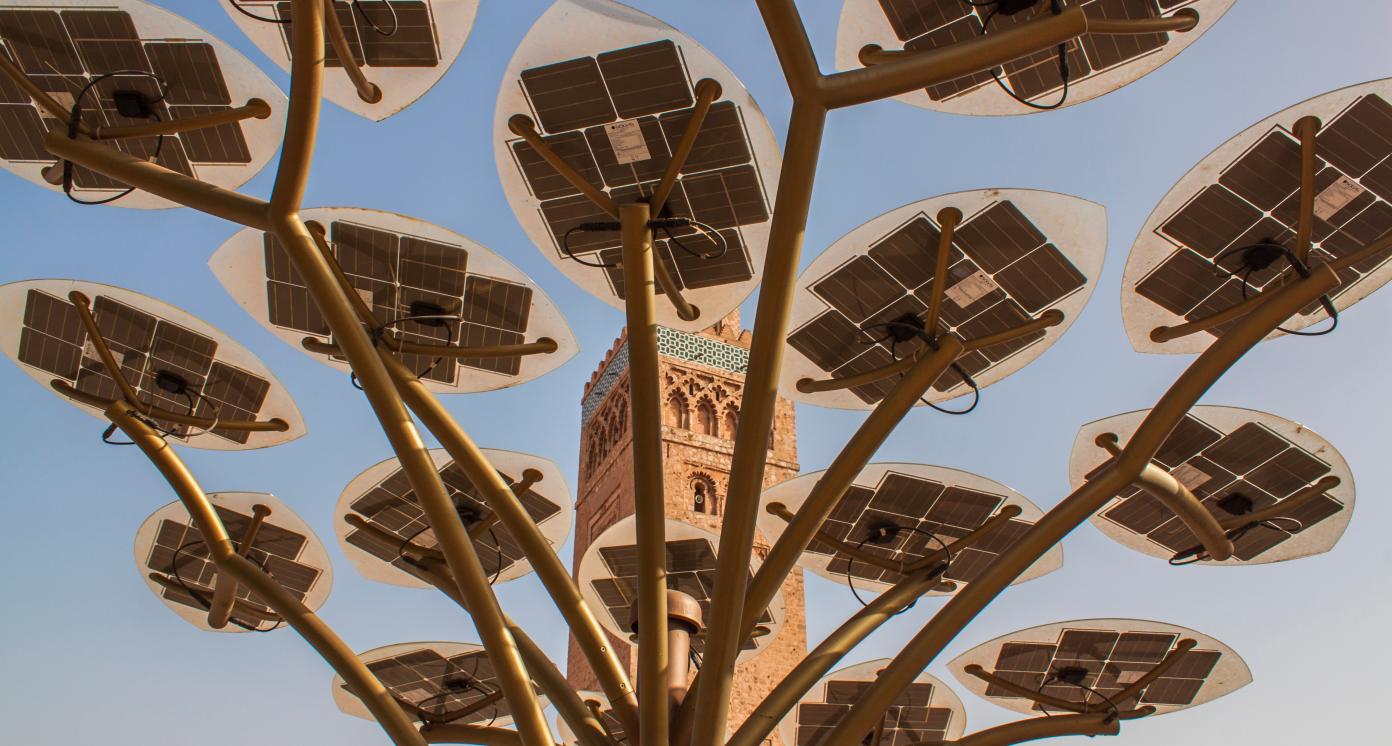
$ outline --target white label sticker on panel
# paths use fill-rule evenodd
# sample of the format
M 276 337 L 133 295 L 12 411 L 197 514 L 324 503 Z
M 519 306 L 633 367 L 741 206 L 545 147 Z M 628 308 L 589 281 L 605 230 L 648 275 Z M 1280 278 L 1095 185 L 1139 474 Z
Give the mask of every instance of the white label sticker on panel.
M 1191 491 L 1197 489 L 1210 479 L 1210 475 L 1198 468 L 1186 463 L 1179 466 L 1174 469 L 1171 474 L 1175 479 Z
M 1343 176 L 1319 193 L 1316 197 L 1314 203 L 1314 214 L 1322 220 L 1329 220 L 1333 215 L 1363 194 L 1365 190 L 1362 186 L 1347 177 Z
M 638 120 L 624 120 L 605 125 L 605 130 L 617 163 L 622 165 L 651 159 L 651 155 Z
M 945 290 L 944 295 L 960 307 L 965 308 L 995 290 L 997 286 L 991 278 L 981 269 L 960 281 L 951 287 Z

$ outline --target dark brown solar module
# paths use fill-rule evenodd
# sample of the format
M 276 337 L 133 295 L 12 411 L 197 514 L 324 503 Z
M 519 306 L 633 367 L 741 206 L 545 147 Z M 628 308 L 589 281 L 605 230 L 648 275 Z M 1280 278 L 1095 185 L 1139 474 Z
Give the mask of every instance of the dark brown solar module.
M 704 538 L 667 540 L 666 550 L 667 588 L 683 591 L 698 602 L 704 615 L 709 618 L 716 568 L 716 556 L 710 541 Z M 632 609 L 637 600 L 636 581 L 638 570 L 637 546 L 632 545 L 603 546 L 598 550 L 605 569 L 590 582 L 612 617 L 622 628 L 627 629 L 632 616 Z M 762 625 L 772 624 L 774 618 L 766 609 L 757 622 Z M 703 650 L 704 641 L 700 636 L 692 639 L 692 649 L 698 653 Z M 742 649 L 747 650 L 757 649 L 757 644 L 751 639 L 744 642 Z
M 694 100 L 687 84 L 687 75 L 678 50 L 669 39 L 651 43 L 603 53 L 597 56 L 598 65 L 619 117 L 626 119 L 691 106 Z
M 352 3 L 335 0 L 333 7 L 339 24 L 347 40 L 350 53 L 358 66 L 389 68 L 434 67 L 439 64 L 438 40 L 429 3 L 418 0 L 359 0 Z M 343 64 L 332 44 L 325 43 L 325 66 L 342 68 Z M 289 21 L 291 17 L 291 2 L 280 2 L 276 4 L 276 17 Z M 286 50 L 290 47 L 291 24 L 287 23 L 281 25 Z
M 1335 120 L 1321 129 L 1317 136 L 1317 149 L 1321 156 L 1343 172 L 1355 177 L 1362 176 L 1375 165 L 1392 155 L 1392 104 L 1379 96 L 1371 95 L 1361 98 Z
M 146 50 L 156 73 L 160 74 L 170 87 L 166 102 L 171 105 L 228 105 L 231 101 L 213 46 L 205 43 L 160 43 L 147 43 Z
M 670 164 L 670 155 L 690 123 L 695 99 L 680 47 L 671 40 L 662 40 L 523 70 L 520 83 L 535 117 L 548 134 L 544 141 L 584 178 L 620 204 L 647 200 Z M 696 289 L 743 282 L 754 276 L 741 226 L 768 221 L 769 207 L 739 106 L 730 100 L 713 101 L 661 216 L 691 218 L 719 231 L 731 248 L 717 259 L 699 259 L 675 246 L 658 250 L 681 287 Z M 614 220 L 546 164 L 523 140 L 509 143 L 519 171 L 538 201 L 540 213 L 562 258 L 566 251 L 591 263 L 614 264 L 620 242 L 618 231 L 572 231 L 582 223 Z M 702 254 L 719 253 L 720 242 L 698 235 L 692 227 L 671 228 L 686 244 Z M 611 267 L 607 271 L 614 294 L 623 298 L 621 272 Z
M 333 8 L 348 44 L 350 55 L 359 66 L 366 64 L 362 49 L 362 43 L 358 36 L 352 7 L 349 2 L 335 0 Z M 287 50 L 292 46 L 289 22 L 292 18 L 292 2 L 285 1 L 276 4 L 277 17 L 286 23 L 281 24 L 285 43 Z M 325 43 L 324 62 L 326 67 L 344 67 L 333 44 Z
M 240 126 L 234 123 L 227 123 L 182 133 L 181 138 L 190 160 L 195 162 L 218 163 L 251 163 L 251 153 Z M 169 106 L 170 117 L 176 120 L 210 115 L 232 109 L 227 106 Z
M 900 296 L 905 295 L 906 291 L 891 274 L 867 256 L 857 256 L 812 286 L 811 290 L 834 308 L 839 310 L 853 321 L 862 322 Z
M 980 526 L 1004 504 L 1005 496 L 890 471 L 875 488 L 855 487 L 848 491 L 823 526 L 823 531 L 840 540 L 892 562 L 912 563 L 929 555 Z M 968 582 L 999 554 L 1015 544 L 1031 524 L 1027 521 L 1011 519 L 996 533 L 969 549 L 954 552 L 952 564 L 945 573 L 946 579 Z M 895 583 L 902 577 L 897 573 L 851 560 L 825 544 L 813 543 L 807 551 L 830 557 L 827 571 L 882 583 Z M 889 528 L 892 536 L 886 541 L 871 541 L 884 528 Z
M 509 716 L 510 708 L 506 698 L 500 698 L 474 712 L 465 714 L 467 710 L 500 693 L 495 671 L 485 651 L 479 650 L 446 657 L 431 648 L 422 648 L 367 663 L 367 667 L 383 684 L 397 701 L 418 720 L 436 723 L 487 723 Z
M 1114 698 L 1131 683 L 1149 671 L 1172 651 L 1179 638 L 1178 634 L 1120 630 L 1063 629 L 1055 643 L 1008 642 L 1001 645 L 996 661 L 987 671 L 997 677 L 1060 699 L 1081 704 L 1105 704 L 1103 697 Z M 1219 651 L 1192 649 L 1142 690 L 1136 700 L 1111 702 L 1122 710 L 1140 705 L 1185 705 L 1192 704 L 1222 655 Z M 1059 680 L 1058 673 L 1067 668 L 1084 669 L 1086 673 L 1078 686 Z M 1020 699 L 1020 695 L 996 684 L 988 684 L 984 695 L 990 697 Z M 1033 709 L 1045 710 L 1036 704 Z
M 84 70 L 75 46 L 55 10 L 0 9 L 0 35 L 24 72 L 31 75 L 64 74 L 81 74 Z
M 888 746 L 938 743 L 944 741 L 954 712 L 948 707 L 930 707 L 934 686 L 927 683 L 914 683 L 909 685 L 887 709 L 883 717 L 883 731 L 878 743 Z M 841 721 L 872 683 L 868 681 L 844 681 L 830 680 L 825 685 L 824 702 L 804 701 L 799 703 L 795 713 L 797 746 L 830 746 L 823 738 Z
M 946 47 L 983 35 L 982 22 L 990 20 L 985 34 L 996 33 L 1036 19 L 1032 12 L 1023 12 L 1010 15 L 999 11 L 995 3 L 969 3 L 962 0 L 880 0 L 880 6 L 904 49 L 911 51 Z M 1170 41 L 1169 33 L 1131 35 L 1086 34 L 1066 44 L 1070 83 L 1076 83 L 1092 75 L 1156 52 Z M 1005 63 L 1000 69 L 1011 90 L 1021 98 L 1032 99 L 1060 88 L 1063 83 L 1059 68 L 1057 50 L 1051 48 Z M 1157 7 L 1156 0 L 1067 0 L 1063 6 L 1081 6 L 1088 18 L 1116 20 L 1153 18 L 1159 15 L 1162 7 L 1169 10 L 1189 0 L 1167 0 Z M 991 82 L 990 72 L 983 71 L 927 88 L 931 100 L 941 102 Z
M 1259 423 L 1247 422 L 1226 435 L 1191 414 L 1187 415 L 1162 446 L 1156 460 L 1188 486 L 1212 514 L 1223 520 L 1269 507 L 1311 485 L 1332 471 L 1327 463 Z M 1109 521 L 1177 553 L 1198 545 L 1199 540 L 1170 510 L 1145 493 L 1134 491 L 1101 515 Z M 1269 521 L 1230 533 L 1238 560 L 1249 561 L 1345 508 L 1340 502 L 1325 495 Z
M 396 542 L 385 542 L 376 535 L 356 528 L 349 531 L 345 539 L 350 544 L 385 562 L 409 572 L 411 565 L 405 553 L 412 545 L 434 549 L 438 545 L 424 512 L 402 469 L 397 469 L 351 503 L 350 509 L 379 529 L 399 538 Z M 459 468 L 451 462 L 438 470 L 452 502 L 466 528 L 472 527 L 492 514 L 482 497 Z M 506 527 L 498 523 L 475 542 L 479 559 L 487 573 L 495 578 L 524 558 L 521 549 Z M 541 523 L 559 512 L 562 508 L 529 488 L 517 497 L 533 522 Z M 508 475 L 502 475 L 510 486 L 515 481 Z
M 1010 200 L 1005 200 L 970 218 L 957 228 L 954 234 L 954 243 L 987 272 L 993 274 L 1046 242 L 1046 238 L 1022 212 Z
M 867 253 L 877 263 L 907 287 L 917 287 L 929 284 L 933 278 L 937 261 L 940 239 L 940 232 L 937 226 L 924 215 L 918 215 L 896 230 L 872 245 Z M 958 262 L 964 256 L 954 244 L 950 249 L 949 265 Z
M 199 531 L 187 521 L 161 520 L 145 563 L 147 570 L 169 576 L 179 588 L 162 587 L 161 594 L 167 600 L 201 610 L 207 610 L 211 601 L 210 590 L 216 587 L 218 570 L 209 557 L 208 549 Z M 299 561 L 308 541 L 305 535 L 279 526 L 268 520 L 262 524 L 246 557 L 267 572 L 281 586 L 298 599 L 304 600 L 323 571 Z M 251 516 L 215 504 L 215 510 L 229 533 L 236 540 L 245 535 Z M 239 584 L 236 597 L 267 615 L 274 615 L 269 606 L 247 587 Z M 254 619 L 239 619 L 234 609 L 233 621 L 252 628 L 266 628 L 275 624 Z
M 836 370 L 862 352 L 861 346 L 874 340 L 838 311 L 833 309 L 822 313 L 790 335 L 788 339 L 790 345 L 823 370 Z
M 1038 313 L 1086 284 L 1087 278 L 1054 246 L 1046 244 L 1024 256 L 994 276 L 995 282 L 1015 299 L 1030 314 Z
M 421 344 L 466 346 L 522 344 L 530 319 L 533 291 L 525 285 L 468 272 L 468 252 L 459 246 L 343 221 L 333 221 L 329 227 L 331 247 L 351 286 L 359 292 L 381 324 L 394 323 L 382 332 L 395 339 Z M 271 235 L 264 235 L 269 320 L 274 325 L 328 337 L 328 328 L 288 256 Z M 420 377 L 446 384 L 456 383 L 463 367 L 514 376 L 521 371 L 521 357 L 472 358 L 440 357 L 427 354 L 400 354 L 403 364 Z M 453 316 L 449 319 L 410 319 L 417 316 Z

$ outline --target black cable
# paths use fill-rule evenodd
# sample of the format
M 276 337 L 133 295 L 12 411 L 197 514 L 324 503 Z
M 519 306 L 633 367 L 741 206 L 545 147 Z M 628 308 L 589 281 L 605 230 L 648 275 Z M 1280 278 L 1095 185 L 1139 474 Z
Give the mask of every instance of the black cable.
M 956 416 L 969 414 L 975 410 L 980 402 L 980 387 L 971 375 L 966 372 L 958 363 L 954 362 L 949 365 L 973 391 L 973 399 L 971 405 L 965 409 L 957 410 L 948 409 L 934 404 L 923 397 L 919 397 L 920 402 L 941 413 Z M 934 351 L 938 349 L 937 339 L 929 334 L 921 327 L 898 321 L 890 321 L 867 328 L 866 330 L 883 327 L 890 328 L 898 327 L 910 329 Z M 898 362 L 897 345 L 900 340 L 893 334 L 870 343 L 878 344 L 887 340 L 891 341 L 890 353 L 893 362 Z
M 1005 84 L 996 68 L 988 70 L 998 87 L 1019 103 L 1034 109 L 1046 111 L 1058 109 L 1066 103 L 1069 95 L 1071 73 L 1067 58 L 1067 42 L 1058 44 L 1058 63 L 1060 76 L 1062 80 L 1062 90 L 1059 100 L 1050 104 L 1037 104 L 1018 95 Z M 981 35 L 986 37 L 988 27 L 999 11 L 999 5 L 994 4 L 983 20 Z M 1061 4 L 1056 0 L 1051 0 L 1051 12 L 1056 15 L 1062 12 Z M 967 2 L 974 7 L 987 7 L 980 4 Z
M 228 0 L 229 4 L 238 12 L 245 16 L 264 23 L 281 24 L 283 25 L 291 23 L 291 18 L 271 18 L 257 15 L 250 12 L 244 8 L 235 0 Z
M 113 77 L 121 75 L 143 76 L 155 80 L 160 86 L 161 92 L 159 97 L 145 103 L 149 105 L 163 101 L 168 94 L 168 86 L 164 79 L 156 73 L 138 70 L 119 70 L 95 77 L 86 83 L 75 97 L 67 125 L 67 134 L 69 138 L 76 138 L 79 132 L 82 112 L 82 105 L 88 92 L 97 84 Z M 83 200 L 72 195 L 74 171 L 72 161 L 62 160 L 62 190 L 69 200 L 77 204 L 86 205 L 99 205 L 108 204 L 124 197 L 135 191 L 135 187 L 129 187 L 115 195 L 97 200 Z M 157 161 L 161 153 L 165 135 L 160 133 L 157 138 L 152 160 Z M 159 113 L 151 108 L 149 116 L 160 122 Z
M 1302 530 L 1304 526 L 1298 519 L 1282 516 L 1278 516 L 1273 518 L 1247 523 L 1237 528 L 1225 532 L 1225 537 L 1232 542 L 1238 541 L 1253 529 L 1259 526 L 1272 530 L 1292 535 Z M 1200 544 L 1175 553 L 1168 561 L 1171 566 L 1183 566 L 1193 564 L 1211 559 L 1204 546 Z M 1294 530 L 1283 529 L 1272 521 L 1284 521 L 1290 521 L 1297 526 Z
M 620 263 L 591 262 L 583 259 L 575 255 L 571 250 L 569 244 L 571 235 L 575 232 L 581 230 L 588 232 L 594 232 L 593 228 L 587 228 L 587 224 L 583 223 L 572 227 L 566 231 L 562 238 L 562 250 L 565 255 L 572 260 L 584 266 L 607 269 L 617 268 Z
M 1253 272 L 1267 268 L 1274 259 L 1270 260 L 1263 264 L 1250 261 L 1245 257 L 1242 265 L 1231 271 L 1224 270 L 1219 264 L 1223 259 L 1238 252 L 1251 252 L 1258 249 L 1264 249 L 1279 253 L 1302 279 L 1310 276 L 1309 266 L 1288 248 L 1270 241 L 1262 241 L 1255 244 L 1234 247 L 1219 253 L 1212 261 L 1218 273 L 1232 279 L 1245 267 L 1246 269 L 1241 279 L 1241 294 L 1244 301 L 1248 300 L 1251 289 L 1249 279 Z M 1332 323 L 1328 328 L 1314 332 L 1287 329 L 1278 325 L 1277 330 L 1294 336 L 1315 337 L 1327 335 L 1336 330 L 1339 322 L 1339 312 L 1328 295 L 1324 294 L 1318 299 Z
M 494 544 L 496 552 L 496 569 L 492 578 L 489 582 L 490 586 L 496 584 L 502 573 L 503 569 L 503 554 L 500 543 L 495 533 L 493 528 L 489 527 L 488 533 Z
M 395 35 L 399 28 L 399 20 L 396 9 L 392 2 L 388 1 L 384 3 L 390 11 L 392 16 L 392 28 L 390 32 L 384 32 L 370 19 L 362 8 L 359 0 L 352 0 L 353 8 L 373 32 L 383 37 L 390 37 Z
M 921 534 L 937 542 L 944 552 L 946 559 L 932 570 L 930 574 L 940 576 L 946 572 L 952 561 L 952 554 L 950 548 L 940 537 L 916 527 L 895 525 L 878 529 L 881 533 L 891 530 L 896 533 L 902 530 Z M 855 562 L 860 561 L 848 557 L 848 563 L 846 572 L 847 584 L 856 600 L 864 607 L 869 605 L 860 596 L 853 583 L 851 568 Z M 916 605 L 916 599 L 906 604 L 903 608 L 891 615 L 891 617 L 904 613 Z M 871 534 L 860 541 L 856 547 L 858 551 L 863 551 L 864 544 L 876 536 Z
M 973 398 L 971 405 L 961 410 L 952 410 L 941 407 L 929 401 L 921 396 L 920 401 L 936 411 L 949 415 L 958 416 L 969 414 L 976 409 L 980 401 L 980 388 L 976 381 L 959 365 L 955 361 L 950 367 L 955 372 L 972 388 Z
M 717 230 L 712 227 L 691 219 L 690 225 L 697 227 L 699 231 L 708 236 L 715 236 L 719 238 L 721 246 L 719 252 L 710 254 L 694 251 L 681 242 L 672 232 L 671 227 L 664 225 L 659 225 L 665 233 L 669 241 L 687 253 L 703 260 L 713 260 L 723 258 L 729 252 L 729 241 Z

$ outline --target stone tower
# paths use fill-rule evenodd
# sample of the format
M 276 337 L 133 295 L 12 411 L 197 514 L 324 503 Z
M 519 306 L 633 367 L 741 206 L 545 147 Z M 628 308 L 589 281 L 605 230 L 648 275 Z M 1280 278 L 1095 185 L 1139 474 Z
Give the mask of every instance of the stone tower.
M 704 332 L 692 334 L 659 327 L 659 364 L 662 394 L 666 516 L 719 533 L 733 454 L 733 443 L 748 356 L 750 333 L 741 329 L 737 310 Z M 616 341 L 585 388 L 582 405 L 579 475 L 577 493 L 573 573 L 589 544 L 609 526 L 635 512 L 628 391 L 628 351 L 625 331 Z M 805 609 L 802 573 L 797 569 L 782 586 L 787 618 L 773 643 L 759 655 L 739 665 L 730 714 L 730 729 L 737 728 L 754 706 L 806 653 Z M 779 397 L 765 475 L 765 488 L 797 476 L 795 415 L 792 403 Z M 578 689 L 599 689 L 590 667 L 572 638 L 568 656 L 568 680 Z M 612 639 L 612 645 L 635 679 L 637 660 L 628 642 Z M 753 551 L 761 560 L 769 550 L 765 538 L 759 535 Z M 764 743 L 784 746 L 775 734 Z

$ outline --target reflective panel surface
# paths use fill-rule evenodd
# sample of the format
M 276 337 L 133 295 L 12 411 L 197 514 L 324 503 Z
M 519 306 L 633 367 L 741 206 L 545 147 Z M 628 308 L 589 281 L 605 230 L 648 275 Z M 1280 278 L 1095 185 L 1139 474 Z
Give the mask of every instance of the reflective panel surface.
M 344 490 L 335 509 L 334 526 L 339 545 L 358 572 L 370 580 L 409 587 L 432 587 L 412 571 L 422 558 L 441 559 L 439 545 L 405 473 L 397 459 L 387 459 L 358 475 Z M 474 536 L 475 550 L 492 583 L 505 582 L 529 573 L 531 568 L 512 533 L 501 524 L 495 524 L 487 502 L 442 448 L 430 452 L 447 490 L 465 526 Z M 559 550 L 569 533 L 573 519 L 573 504 L 563 477 L 555 464 L 543 458 L 510 451 L 483 449 L 484 454 L 510 486 L 537 474 L 542 476 L 518 496 L 524 508 L 553 547 Z M 368 528 L 353 525 L 345 520 L 350 515 L 369 524 Z
M 262 169 L 279 148 L 286 107 L 285 96 L 267 76 L 234 49 L 183 18 L 142 0 L 107 0 L 99 4 L 83 0 L 0 0 L 0 54 L 7 54 L 37 86 L 66 108 L 82 103 L 82 122 L 92 128 L 138 125 L 206 115 L 245 105 L 254 97 L 272 106 L 268 119 L 253 118 L 179 134 L 104 141 L 117 150 L 220 187 L 235 189 Z M 67 129 L 68 121 L 56 121 L 5 74 L 0 75 L 0 165 L 34 183 L 61 193 L 62 170 L 42 143 L 47 132 Z M 72 195 L 81 201 L 96 201 L 118 195 L 127 185 L 88 169 L 74 165 Z M 139 189 L 111 203 L 116 206 L 147 209 L 175 207 L 173 203 Z M 127 99 L 139 103 L 135 109 L 127 108 Z
M 899 96 L 900 100 L 924 108 L 969 115 L 1019 115 L 1041 111 L 1014 99 L 1011 94 L 1037 105 L 1058 109 L 1087 101 L 1122 87 L 1157 69 L 1191 44 L 1221 18 L 1233 4 L 1231 0 L 1061 0 L 1062 8 L 1081 7 L 1090 20 L 1136 20 L 1172 16 L 1179 12 L 1198 12 L 1199 24 L 1189 32 L 1112 35 L 1089 33 L 1065 43 L 1067 94 L 1064 99 L 1064 78 L 1057 46 L 1012 60 L 995 69 L 998 85 L 988 69 Z M 1041 2 L 1033 8 L 1012 15 L 998 8 L 994 2 L 976 0 L 844 0 L 838 33 L 836 55 L 838 70 L 853 70 L 863 67 L 859 54 L 869 44 L 885 49 L 927 53 L 995 33 L 1007 31 L 1049 13 L 1050 2 Z
M 88 296 L 96 323 L 141 404 L 170 412 L 215 420 L 208 430 L 157 420 L 153 421 L 171 442 L 215 450 L 243 450 L 270 446 L 296 439 L 306 432 L 305 424 L 287 390 L 255 355 L 221 332 L 178 308 L 129 290 L 85 281 L 48 279 L 12 283 L 0 287 L 0 347 L 28 375 L 52 391 L 54 384 L 71 386 L 80 393 L 110 401 L 122 397 L 116 381 L 105 368 L 79 314 L 67 296 L 75 290 Z M 218 422 L 277 419 L 289 423 L 286 431 L 248 432 L 217 427 Z M 55 392 L 68 402 L 104 421 L 103 410 Z
M 884 728 L 880 743 L 889 746 L 938 743 L 959 738 L 965 729 L 966 715 L 962 702 L 946 683 L 923 672 L 901 694 L 884 714 Z M 864 662 L 832 672 L 814 686 L 779 725 L 778 732 L 783 743 L 804 746 L 822 745 L 825 737 L 840 721 L 891 660 L 886 658 Z
M 354 59 L 368 81 L 380 88 L 381 99 L 373 104 L 363 100 L 343 68 L 343 63 L 326 37 L 323 88 L 325 97 L 342 107 L 368 119 L 381 121 L 405 108 L 429 91 L 451 67 L 469 36 L 478 7 L 478 0 L 333 0 L 334 11 Z M 286 0 L 234 0 L 246 13 L 237 12 L 230 0 L 223 5 L 229 15 L 258 48 L 284 70 L 290 70 L 291 3 Z M 246 12 L 267 20 L 257 20 Z
M 1331 444 L 1304 426 L 1267 413 L 1231 407 L 1199 406 L 1189 413 L 1160 449 L 1154 462 L 1184 484 L 1221 523 L 1278 505 L 1326 477 L 1338 477 L 1339 485 L 1268 520 L 1229 532 L 1235 547 L 1234 557 L 1221 562 L 1203 560 L 1204 564 L 1234 565 L 1278 562 L 1330 551 L 1346 529 L 1353 513 L 1355 486 L 1347 463 Z M 1090 519 L 1098 529 L 1123 545 L 1152 556 L 1168 559 L 1199 544 L 1198 539 L 1167 507 L 1135 486 L 1130 486 Z M 1101 433 L 1115 433 L 1123 446 L 1149 411 L 1136 411 L 1083 425 L 1076 439 L 1070 463 L 1070 481 L 1075 489 L 1110 461 L 1108 453 L 1094 443 Z
M 1151 330 L 1202 318 L 1240 303 L 1244 298 L 1279 286 L 1299 274 L 1279 252 L 1294 249 L 1299 223 L 1301 144 L 1293 129 L 1300 118 L 1313 115 L 1323 122 L 1315 141 L 1316 168 L 1312 246 L 1307 262 L 1312 266 L 1340 259 L 1392 230 L 1392 107 L 1392 78 L 1343 88 L 1305 101 L 1258 122 L 1219 147 L 1196 165 L 1164 197 L 1144 225 L 1129 255 L 1123 278 L 1122 314 L 1132 347 L 1141 352 L 1198 353 L 1229 328 L 1231 323 L 1165 342 L 1152 339 Z M 1337 310 L 1345 310 L 1392 279 L 1392 252 L 1384 252 L 1340 272 L 1341 285 L 1329 294 Z M 1314 302 L 1284 324 L 1283 329 L 1297 331 L 1328 324 L 1326 309 Z M 1274 246 L 1270 262 L 1248 251 L 1256 245 Z
M 581 287 L 612 306 L 622 309 L 624 293 L 619 231 L 580 231 L 582 223 L 615 221 L 544 161 L 538 151 L 509 129 L 509 119 L 518 114 L 530 117 L 547 147 L 616 203 L 643 201 L 652 195 L 691 119 L 698 81 L 709 78 L 719 83 L 723 92 L 713 103 L 660 217 L 689 218 L 704 225 L 656 229 L 654 256 L 666 266 L 685 298 L 701 312 L 693 322 L 679 319 L 670 303 L 660 297 L 656 304 L 658 323 L 685 331 L 699 331 L 717 322 L 753 291 L 762 270 L 770 214 L 781 158 L 767 121 L 745 89 L 727 68 L 694 41 L 654 18 L 609 0 L 558 0 L 534 25 L 510 62 L 500 90 L 494 122 L 495 153 L 504 190 L 523 228 L 547 258 Z
M 783 394 L 800 401 L 838 408 L 870 409 L 894 387 L 899 375 L 853 388 L 806 394 L 797 389 L 798 381 L 846 377 L 869 372 L 924 350 L 924 342 L 914 330 L 937 337 L 950 332 L 966 341 L 1015 328 L 1054 308 L 1065 313 L 1062 324 L 963 355 L 956 364 L 982 388 L 1002 379 L 1033 361 L 1069 328 L 1089 299 L 1107 247 L 1105 209 L 1100 205 L 1067 195 L 1041 191 L 991 189 L 943 195 L 896 208 L 854 229 L 817 257 L 799 278 L 780 387 Z M 940 209 L 957 207 L 964 215 L 954 234 L 939 322 L 935 331 L 925 328 L 941 234 L 937 219 Z M 937 403 L 972 392 L 958 370 L 947 370 L 923 397 Z
M 183 504 L 177 501 L 166 505 L 147 518 L 137 532 L 134 549 L 137 568 L 147 587 L 176 614 L 200 629 L 223 632 L 269 631 L 285 624 L 273 610 L 245 586 L 238 585 L 229 625 L 216 630 L 207 623 L 215 589 L 226 580 L 210 559 L 207 545 Z M 332 584 L 332 568 L 323 544 L 305 522 L 284 503 L 268 493 L 227 492 L 207 495 L 231 538 L 246 558 L 257 565 L 313 612 L 327 600 Z M 253 543 L 248 548 L 243 541 L 258 511 L 269 510 L 255 532 Z
M 1153 621 L 1125 619 L 1089 619 L 1045 625 L 1005 635 L 968 651 L 949 663 L 949 668 L 965 688 L 1007 709 L 1036 715 L 1047 710 L 1031 700 L 966 672 L 966 666 L 980 666 L 985 672 L 1017 686 L 1075 703 L 1114 706 L 1123 711 L 1144 706 L 1155 706 L 1157 715 L 1205 703 L 1249 684 L 1252 678 L 1246 663 L 1232 649 L 1217 640 L 1184 627 Z M 1198 643 L 1173 665 L 1139 691 L 1139 697 L 1116 700 L 1116 696 L 1162 661 L 1182 639 Z
M 335 207 L 301 210 L 301 217 L 322 226 L 332 251 L 354 289 L 371 310 L 383 333 L 394 341 L 433 346 L 472 347 L 527 344 L 550 338 L 558 345 L 555 352 L 501 357 L 460 357 L 407 353 L 398 356 L 430 389 L 444 393 L 474 392 L 510 387 L 552 371 L 574 355 L 578 348 L 569 327 L 549 297 L 509 261 L 474 241 L 442 227 L 397 214 L 363 209 Z M 333 343 L 327 324 L 285 251 L 271 234 L 247 228 L 231 237 L 213 256 L 209 263 L 222 285 L 253 317 L 288 343 L 337 369 L 348 372 L 347 362 L 336 355 L 305 350 L 303 342 Z
M 949 566 L 941 578 L 946 582 L 929 591 L 931 595 L 951 595 L 978 576 L 1000 554 L 1015 544 L 1043 513 L 1019 493 L 986 477 L 944 467 L 902 463 L 877 463 L 862 470 L 821 529 L 829 537 L 891 563 L 912 564 L 941 553 L 945 545 L 950 553 Z M 852 586 L 862 592 L 883 590 L 902 579 L 902 574 L 858 560 L 824 542 L 814 541 L 801 556 L 800 565 L 835 583 Z M 813 472 L 782 483 L 762 493 L 758 527 L 771 543 L 781 536 L 788 523 L 767 510 L 775 502 L 796 514 L 824 472 Z M 950 545 L 981 526 L 1007 506 L 1017 506 L 1021 512 L 970 545 L 953 550 Z M 1063 563 L 1063 548 L 1055 545 L 1014 582 L 1023 582 L 1057 570 Z

